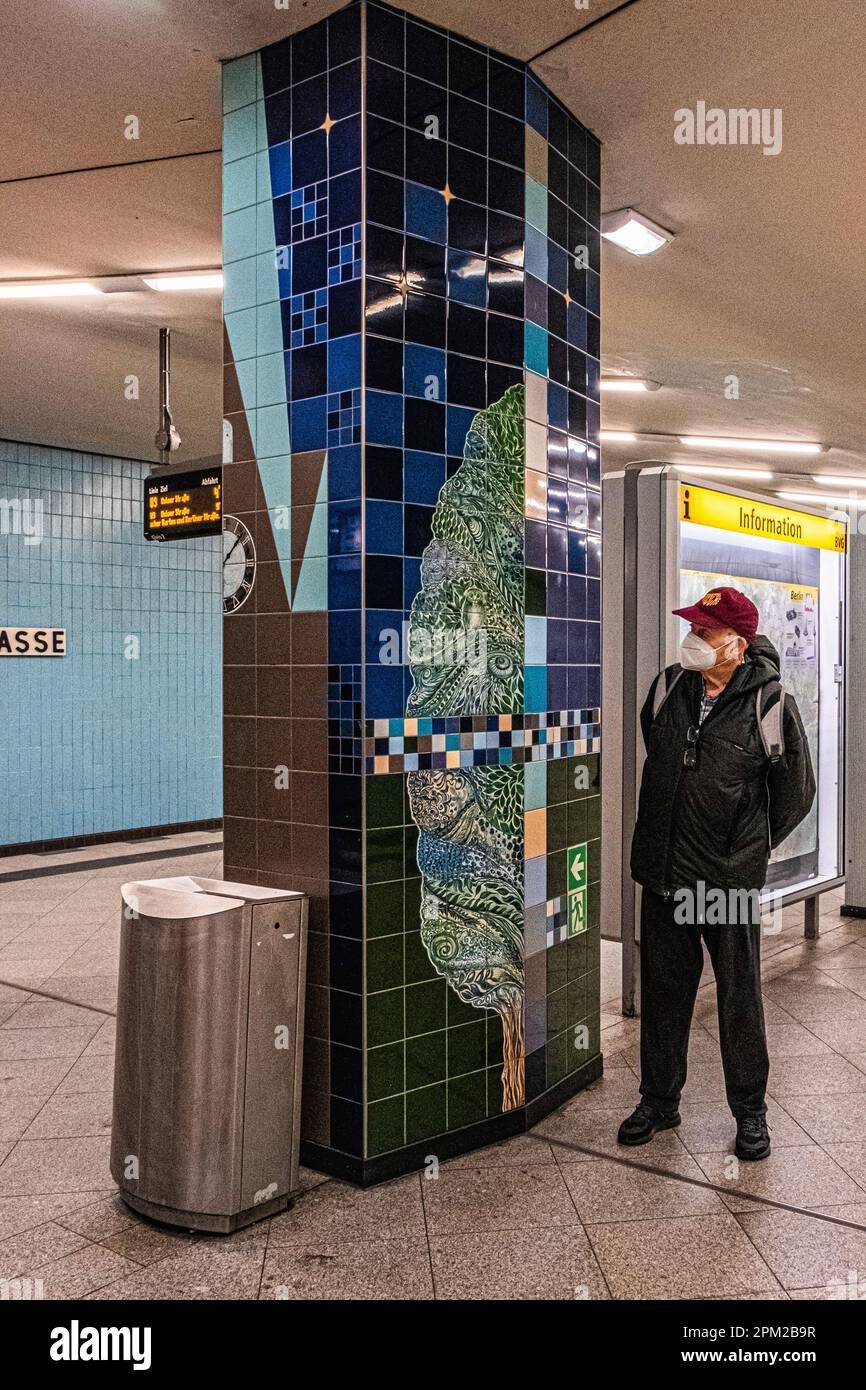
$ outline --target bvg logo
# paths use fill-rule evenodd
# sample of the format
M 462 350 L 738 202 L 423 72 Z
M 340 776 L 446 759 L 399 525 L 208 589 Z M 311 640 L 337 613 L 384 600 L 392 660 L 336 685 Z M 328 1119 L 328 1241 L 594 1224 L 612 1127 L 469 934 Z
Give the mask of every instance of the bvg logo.
M 709 607 L 717 605 L 720 601 L 721 597 L 720 591 L 709 591 L 700 601 L 700 605 Z

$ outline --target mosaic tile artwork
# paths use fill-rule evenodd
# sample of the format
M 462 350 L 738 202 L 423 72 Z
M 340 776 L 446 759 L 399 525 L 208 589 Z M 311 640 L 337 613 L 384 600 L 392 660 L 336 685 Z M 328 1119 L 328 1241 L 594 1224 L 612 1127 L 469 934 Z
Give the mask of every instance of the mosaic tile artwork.
M 475 417 L 466 439 L 463 464 L 441 490 L 432 523 L 433 538 L 422 556 L 420 589 L 410 615 L 408 656 L 413 682 L 406 715 L 426 717 L 520 710 L 522 702 L 523 588 L 523 389 L 515 385 L 502 398 Z M 500 1014 L 504 1040 L 503 1110 L 524 1102 L 522 778 L 518 768 L 502 765 L 461 770 L 411 772 L 408 776 L 409 804 L 419 832 L 418 864 L 422 874 L 421 938 L 433 964 L 464 1002 Z
M 598 432 L 600 187 L 598 142 L 520 62 L 372 0 L 362 0 L 224 70 L 225 139 L 226 417 L 235 452 L 225 471 L 226 506 L 255 534 L 259 565 L 251 600 L 226 622 L 226 845 L 237 875 L 306 889 L 312 896 L 303 1127 L 307 1162 L 360 1177 L 398 1171 L 453 1143 L 465 1148 L 494 1138 L 532 1103 L 548 1104 L 599 1065 L 598 898 L 600 515 Z

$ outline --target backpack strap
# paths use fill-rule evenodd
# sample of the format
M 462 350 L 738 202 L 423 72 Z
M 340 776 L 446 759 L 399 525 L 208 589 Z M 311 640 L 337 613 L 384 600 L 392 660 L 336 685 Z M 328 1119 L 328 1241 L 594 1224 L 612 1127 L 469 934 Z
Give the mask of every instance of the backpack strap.
M 758 689 L 756 700 L 756 713 L 761 740 L 767 757 L 772 764 L 778 762 L 785 753 L 784 734 L 784 710 L 786 691 L 779 681 L 772 681 Z
M 659 673 L 656 679 L 653 693 L 652 716 L 654 722 L 664 703 L 683 673 L 683 668 L 679 667 L 674 673 L 672 677 L 668 682 L 668 668 Z

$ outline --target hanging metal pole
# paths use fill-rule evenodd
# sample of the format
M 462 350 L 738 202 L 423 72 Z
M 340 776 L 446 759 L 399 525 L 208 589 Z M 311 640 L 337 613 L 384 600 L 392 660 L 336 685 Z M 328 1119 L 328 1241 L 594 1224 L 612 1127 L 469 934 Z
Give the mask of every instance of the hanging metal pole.
M 155 439 L 155 443 L 160 452 L 160 462 L 163 466 L 168 463 L 170 454 L 181 446 L 181 439 L 173 421 L 170 406 L 171 346 L 170 338 L 171 330 L 167 327 L 161 327 L 160 331 L 159 346 L 159 381 L 160 397 L 159 426 Z

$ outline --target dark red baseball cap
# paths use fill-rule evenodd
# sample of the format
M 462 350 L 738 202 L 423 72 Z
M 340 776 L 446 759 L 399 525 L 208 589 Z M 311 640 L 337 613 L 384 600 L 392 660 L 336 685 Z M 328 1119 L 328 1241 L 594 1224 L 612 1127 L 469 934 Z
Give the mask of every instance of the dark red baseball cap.
M 708 627 L 729 628 L 750 642 L 757 632 L 759 617 L 757 608 L 746 595 L 731 587 L 720 587 L 709 590 L 696 604 L 674 610 L 674 614 L 683 618 L 691 624 Z

